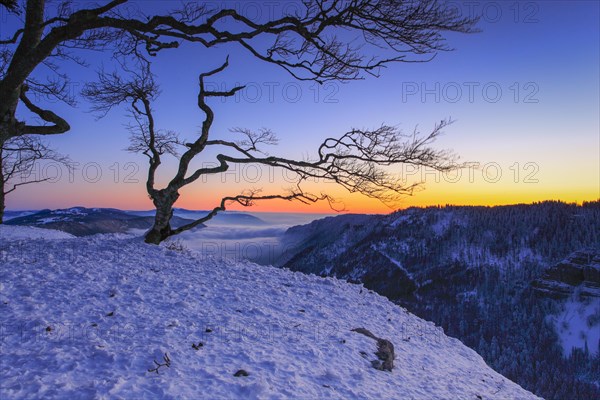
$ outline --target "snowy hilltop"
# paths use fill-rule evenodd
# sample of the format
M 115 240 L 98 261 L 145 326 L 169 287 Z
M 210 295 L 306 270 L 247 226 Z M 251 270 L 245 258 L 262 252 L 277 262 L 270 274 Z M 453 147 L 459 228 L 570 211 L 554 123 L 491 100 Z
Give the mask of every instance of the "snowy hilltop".
M 31 228 L 0 226 L 0 399 L 46 398 L 209 399 L 255 398 L 468 399 L 521 399 L 538 398 L 489 368 L 478 354 L 432 325 L 360 285 L 275 268 L 209 258 L 174 245 L 161 246 L 145 245 L 139 237 L 124 235 L 98 235 L 82 238 Z M 392 371 L 377 369 L 381 342 L 353 329 L 363 328 L 392 344 L 395 356 Z

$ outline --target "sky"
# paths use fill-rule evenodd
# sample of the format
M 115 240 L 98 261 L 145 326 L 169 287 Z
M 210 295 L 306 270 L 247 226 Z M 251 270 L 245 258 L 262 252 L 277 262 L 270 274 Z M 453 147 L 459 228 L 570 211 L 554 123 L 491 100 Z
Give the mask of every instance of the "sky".
M 329 182 L 313 182 L 309 187 L 332 194 L 349 213 L 386 213 L 398 208 L 444 204 L 473 205 L 497 205 L 552 200 L 582 202 L 600 198 L 600 14 L 598 1 L 470 1 L 449 3 L 466 15 L 480 15 L 479 34 L 447 34 L 448 44 L 454 51 L 440 53 L 428 63 L 395 63 L 381 71 L 381 76 L 347 83 L 330 82 L 324 85 L 297 81 L 280 68 L 260 62 L 236 45 L 207 49 L 197 44 L 183 44 L 179 49 L 162 51 L 152 62 L 163 94 L 153 105 L 158 128 L 180 132 L 183 137 L 194 138 L 204 117 L 196 104 L 198 74 L 217 67 L 229 56 L 230 68 L 206 81 L 212 88 L 229 88 L 241 83 L 248 87 L 234 98 L 210 100 L 215 113 L 214 137 L 233 139 L 230 128 L 271 129 L 279 136 L 279 144 L 268 149 L 270 154 L 296 158 L 310 157 L 324 138 L 339 136 L 352 128 L 376 128 L 383 124 L 396 126 L 409 134 L 416 128 L 425 134 L 439 121 L 448 117 L 455 121 L 435 144 L 436 148 L 453 150 L 469 167 L 449 175 L 404 167 L 393 170 L 409 182 L 424 181 L 423 189 L 391 207 L 357 194 L 350 194 Z M 7 198 L 8 209 L 64 208 L 76 205 L 128 209 L 152 209 L 144 184 L 147 162 L 144 156 L 125 152 L 129 135 L 124 126 L 128 121 L 125 108 L 115 109 L 102 119 L 90 112 L 90 104 L 81 98 L 76 108 L 42 98 L 37 101 L 67 118 L 72 128 L 69 133 L 48 138 L 48 143 L 77 164 L 72 174 L 66 167 L 51 163 L 37 165 L 33 173 L 50 180 L 45 183 L 21 187 Z M 291 185 L 281 171 L 246 167 L 229 170 L 224 176 L 208 177 L 184 189 L 176 206 L 191 209 L 213 208 L 222 196 L 238 194 L 243 189 L 262 188 L 265 194 L 280 192 Z M 91 65 L 86 68 L 69 63 L 60 66 L 73 80 L 69 88 L 76 95 L 102 65 L 107 71 L 115 68 L 108 53 L 83 53 Z M 297 7 L 297 2 L 253 2 L 221 1 L 212 4 L 230 7 L 249 17 L 263 18 L 269 13 L 282 13 L 286 7 Z M 257 204 L 251 211 L 331 213 L 326 203 L 309 206 L 279 200 Z M 166 6 L 169 2 L 146 1 L 133 4 L 151 14 Z M 165 160 L 159 182 L 165 182 L 174 172 L 175 160 Z M 16 21 L 4 13 L 0 36 L 7 37 Z M 201 158 L 195 165 L 215 163 L 214 152 Z M 41 67 L 36 73 L 41 77 L 49 73 Z

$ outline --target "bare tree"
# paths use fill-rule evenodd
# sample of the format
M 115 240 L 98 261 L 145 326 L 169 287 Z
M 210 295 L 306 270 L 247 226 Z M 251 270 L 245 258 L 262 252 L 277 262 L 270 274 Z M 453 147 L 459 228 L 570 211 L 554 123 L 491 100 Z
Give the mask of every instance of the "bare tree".
M 319 147 L 313 159 L 298 160 L 266 155 L 262 151 L 262 146 L 276 144 L 278 140 L 271 131 L 264 129 L 259 132 L 238 128 L 232 131 L 242 135 L 242 140 L 234 141 L 211 137 L 211 129 L 214 119 L 214 113 L 206 100 L 211 97 L 229 97 L 245 87 L 238 86 L 226 91 L 216 91 L 206 90 L 204 79 L 223 70 L 229 65 L 227 61 L 221 66 L 199 76 L 198 106 L 205 116 L 198 136 L 194 142 L 182 143 L 175 133 L 157 130 L 151 103 L 157 96 L 159 89 L 147 64 L 129 80 L 125 80 L 117 74 L 101 74 L 99 82 L 88 85 L 84 91 L 86 96 L 96 103 L 95 110 L 105 113 L 118 104 L 127 103 L 134 123 L 129 127 L 132 133 L 132 144 L 128 150 L 145 154 L 149 161 L 146 189 L 156 208 L 155 223 L 145 236 L 146 242 L 157 244 L 169 237 L 193 228 L 213 217 L 233 202 L 249 207 L 259 200 L 279 199 L 313 203 L 323 199 L 333 204 L 333 199 L 325 193 L 314 194 L 304 189 L 304 183 L 310 179 L 330 180 L 347 189 L 384 202 L 393 202 L 406 195 L 410 195 L 420 183 L 408 184 L 399 177 L 386 171 L 386 167 L 404 164 L 429 167 L 439 171 L 447 171 L 458 167 L 452 153 L 433 149 L 430 145 L 451 121 L 443 120 L 428 134 L 422 136 L 415 131 L 410 135 L 404 135 L 394 127 L 382 126 L 373 130 L 351 130 L 336 138 L 326 138 Z M 217 205 L 203 217 L 183 226 L 173 229 L 170 225 L 174 205 L 180 195 L 180 189 L 195 182 L 204 175 L 224 173 L 234 164 L 253 164 L 291 171 L 297 178 L 293 187 L 281 193 L 262 194 L 260 190 L 245 190 L 236 195 L 223 197 Z M 165 153 L 178 157 L 178 170 L 167 185 L 158 189 L 155 184 L 156 173 Z M 190 169 L 190 163 L 199 154 L 211 147 L 221 148 L 215 166 Z M 177 148 L 184 149 L 179 157 Z
M 179 8 L 161 15 L 150 15 L 142 10 L 148 3 L 123 0 L 107 0 L 96 6 L 84 2 L 78 3 L 89 7 L 77 9 L 70 1 L 48 3 L 44 0 L 0 0 L 0 7 L 5 7 L 21 23 L 9 35 L 0 38 L 0 146 L 11 138 L 27 135 L 52 135 L 67 132 L 71 127 L 63 117 L 33 102 L 24 89 L 28 88 L 31 93 L 53 97 L 70 104 L 75 104 L 75 95 L 69 89 L 68 76 L 59 69 L 64 62 L 72 62 L 85 65 L 82 51 L 113 49 L 117 55 L 142 57 L 146 54 L 152 56 L 164 49 L 175 48 L 183 41 L 196 42 L 207 48 L 230 43 L 240 46 L 262 61 L 278 65 L 298 79 L 318 81 L 359 79 L 363 73 L 377 75 L 381 67 L 391 62 L 428 61 L 438 50 L 448 50 L 443 37 L 444 32 L 472 32 L 476 20 L 461 16 L 456 8 L 434 0 L 317 0 L 298 2 L 299 8 L 282 16 L 271 15 L 264 21 L 254 21 L 232 9 L 215 9 L 203 2 L 184 2 Z M 44 122 L 40 124 L 28 122 L 25 117 L 16 115 L 19 103 Z M 356 36 L 355 40 L 342 40 L 335 33 L 339 31 Z M 44 81 L 36 74 L 41 68 L 51 73 Z
M 12 193 L 20 186 L 47 181 L 49 178 L 40 175 L 39 171 L 35 172 L 36 163 L 43 161 L 51 161 L 60 163 L 69 166 L 69 158 L 59 154 L 52 149 L 45 143 L 37 137 L 27 136 L 21 136 L 7 140 L 0 148 L 0 186 L 3 195 L 0 199 L 0 224 L 2 224 L 5 207 L 6 206 L 4 200 L 8 194 Z

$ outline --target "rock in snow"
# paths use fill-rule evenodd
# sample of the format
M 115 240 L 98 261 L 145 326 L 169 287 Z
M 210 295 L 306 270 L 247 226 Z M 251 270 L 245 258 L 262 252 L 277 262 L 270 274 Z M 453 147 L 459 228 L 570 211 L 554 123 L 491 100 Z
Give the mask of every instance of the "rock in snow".
M 531 399 L 538 398 L 489 368 L 478 354 L 432 325 L 359 285 L 247 263 L 236 263 L 146 244 L 132 236 L 98 235 L 85 238 L 43 239 L 51 234 L 25 236 L 18 227 L 1 227 L 0 238 L 0 399 L 46 398 L 203 399 L 267 398 L 454 399 Z M 394 369 L 390 372 L 376 370 L 361 353 L 378 353 L 376 341 L 350 331 L 358 326 L 389 340 L 395 347 Z M 234 376 L 241 370 L 250 372 L 242 378 Z
M 378 338 L 368 330 L 363 328 L 356 328 L 351 331 L 362 334 L 375 340 L 377 344 L 377 352 L 375 353 L 379 360 L 372 361 L 373 367 L 379 370 L 386 371 L 392 371 L 393 367 L 393 362 L 395 358 L 394 352 L 394 348 L 393 343 L 386 339 Z

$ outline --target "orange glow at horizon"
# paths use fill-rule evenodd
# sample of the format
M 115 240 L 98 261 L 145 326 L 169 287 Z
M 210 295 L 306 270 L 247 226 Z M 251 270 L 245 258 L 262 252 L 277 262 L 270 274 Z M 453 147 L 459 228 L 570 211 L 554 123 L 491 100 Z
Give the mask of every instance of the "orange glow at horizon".
M 339 202 L 333 210 L 326 200 L 307 205 L 294 201 L 273 200 L 257 201 L 253 207 L 244 207 L 238 204 L 229 204 L 227 209 L 232 211 L 297 213 L 318 214 L 354 213 L 385 214 L 390 213 L 398 209 L 444 205 L 489 206 L 539 202 L 549 200 L 558 200 L 570 203 L 600 200 L 600 186 L 578 184 L 574 187 L 561 187 L 557 185 L 527 184 L 515 184 L 511 182 L 488 183 L 484 182 L 475 183 L 463 182 L 454 183 L 444 182 L 430 182 L 423 186 L 423 190 L 416 191 L 413 196 L 408 196 L 390 207 L 377 200 L 358 194 L 350 194 L 341 188 L 331 184 L 315 184 L 307 190 L 316 193 L 326 192 Z M 154 208 L 141 183 L 121 186 L 117 192 L 108 189 L 105 185 L 91 184 L 84 186 L 43 183 L 39 185 L 23 186 L 22 193 L 26 199 L 39 200 L 39 189 L 44 188 L 44 207 L 37 207 L 8 201 L 8 210 L 15 210 L 47 208 L 55 209 L 75 206 L 117 208 L 125 210 L 150 210 Z M 226 184 L 212 183 L 192 185 L 183 189 L 176 207 L 194 210 L 209 210 L 219 204 L 221 196 L 239 193 L 243 185 L 224 183 Z M 264 194 L 273 193 L 282 193 L 282 185 L 270 184 L 264 188 Z
M 538 192 L 525 192 L 500 190 L 492 192 L 462 191 L 452 192 L 428 188 L 411 196 L 406 197 L 392 206 L 385 205 L 378 200 L 369 198 L 358 194 L 336 193 L 335 199 L 341 202 L 334 205 L 335 209 L 331 208 L 326 200 L 307 205 L 298 202 L 278 200 L 259 201 L 251 207 L 245 207 L 238 204 L 231 204 L 226 208 L 231 211 L 256 212 L 269 212 L 323 214 L 347 213 L 370 214 L 387 214 L 399 209 L 445 205 L 470 206 L 495 206 L 517 204 L 528 204 L 544 201 L 553 200 L 580 204 L 585 201 L 596 201 L 600 199 L 600 193 L 592 190 L 584 190 L 568 193 L 558 193 L 550 191 Z M 207 202 L 197 202 L 183 196 L 175 206 L 190 209 L 207 209 L 213 207 Z

